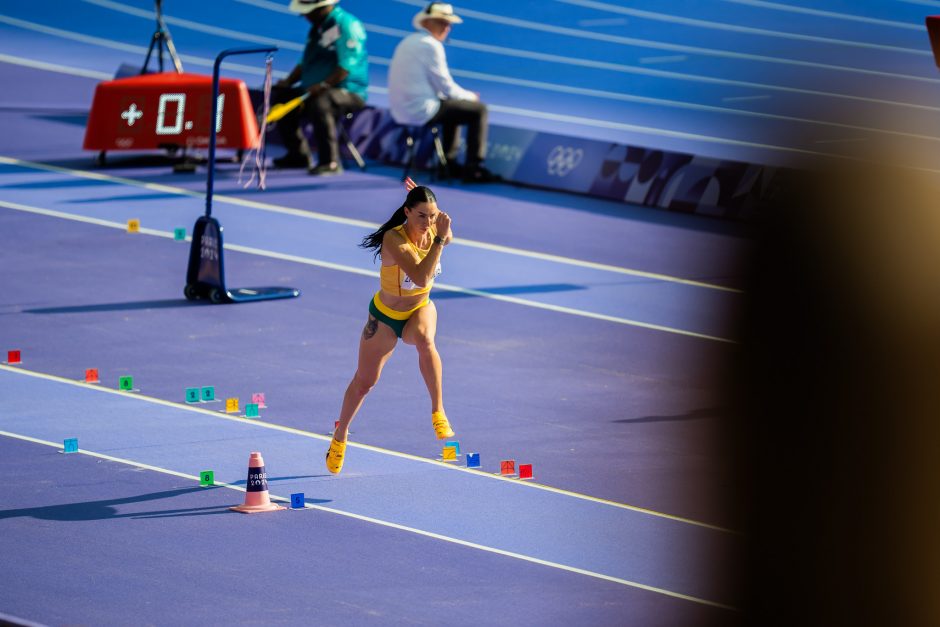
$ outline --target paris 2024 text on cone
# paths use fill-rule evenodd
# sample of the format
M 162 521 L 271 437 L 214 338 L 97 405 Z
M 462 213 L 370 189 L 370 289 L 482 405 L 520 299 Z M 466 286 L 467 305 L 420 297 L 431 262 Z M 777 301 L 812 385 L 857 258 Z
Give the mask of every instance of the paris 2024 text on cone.
M 259 513 L 286 509 L 271 502 L 269 496 L 267 478 L 263 459 L 260 452 L 250 452 L 245 501 L 243 505 L 231 507 L 232 510 L 244 513 Z

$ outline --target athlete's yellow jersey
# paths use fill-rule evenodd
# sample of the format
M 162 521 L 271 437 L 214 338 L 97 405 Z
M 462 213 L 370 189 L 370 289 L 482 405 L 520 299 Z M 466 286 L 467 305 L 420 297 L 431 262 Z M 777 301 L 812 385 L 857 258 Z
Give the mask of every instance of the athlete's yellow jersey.
M 383 264 L 380 269 L 380 285 L 382 290 L 390 294 L 405 296 L 422 294 L 430 291 L 433 283 L 433 277 L 427 286 L 417 286 L 404 272 L 397 264 L 389 265 Z M 430 246 L 426 249 L 419 248 L 408 236 L 403 225 L 393 228 L 399 232 L 405 240 L 417 254 L 419 261 L 423 260 L 430 251 Z M 434 277 L 438 276 L 441 272 L 441 266 L 439 262 L 435 268 Z M 432 238 L 436 233 L 432 226 Z

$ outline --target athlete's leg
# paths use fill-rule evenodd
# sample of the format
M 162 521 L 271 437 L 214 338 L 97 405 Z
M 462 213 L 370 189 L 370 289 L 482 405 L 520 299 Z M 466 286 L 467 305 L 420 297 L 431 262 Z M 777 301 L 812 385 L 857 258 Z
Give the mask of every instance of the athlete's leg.
M 378 380 L 384 365 L 393 352 L 398 340 L 394 331 L 385 324 L 380 322 L 370 314 L 360 339 L 357 371 L 349 384 L 345 393 L 339 418 L 339 423 L 334 433 L 334 439 L 343 443 L 347 438 L 349 425 L 362 404 L 365 397 Z
M 419 366 L 430 396 L 432 412 L 443 412 L 442 385 L 442 362 L 435 345 L 437 318 L 436 308 L 433 302 L 429 302 L 426 306 L 420 308 L 409 318 L 403 330 L 402 339 L 405 343 L 415 346 L 418 352 Z

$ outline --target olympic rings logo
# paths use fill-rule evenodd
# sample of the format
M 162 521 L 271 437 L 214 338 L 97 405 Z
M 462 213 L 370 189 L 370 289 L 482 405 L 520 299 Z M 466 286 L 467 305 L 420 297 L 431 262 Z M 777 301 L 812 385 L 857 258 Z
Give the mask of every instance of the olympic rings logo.
M 547 158 L 547 174 L 562 177 L 567 175 L 579 165 L 583 157 L 583 150 L 559 145 L 552 149 Z

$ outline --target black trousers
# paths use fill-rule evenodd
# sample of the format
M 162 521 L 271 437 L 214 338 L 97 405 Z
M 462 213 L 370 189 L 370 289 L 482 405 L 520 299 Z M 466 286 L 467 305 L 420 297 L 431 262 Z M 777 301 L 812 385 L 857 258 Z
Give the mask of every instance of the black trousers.
M 466 141 L 467 145 L 465 165 L 471 166 L 479 164 L 485 160 L 486 153 L 488 118 L 488 111 L 486 105 L 478 101 L 456 100 L 442 100 L 440 109 L 427 124 L 431 126 L 440 123 L 443 127 L 442 141 L 445 154 L 449 161 L 453 161 L 457 154 L 459 135 L 459 126 L 463 125 L 467 127 Z
M 343 89 L 332 88 L 321 93 L 315 98 L 309 98 L 299 107 L 277 122 L 277 129 L 280 137 L 289 154 L 301 154 L 301 140 L 297 132 L 302 121 L 307 120 L 313 122 L 318 164 L 323 165 L 333 162 L 340 163 L 340 158 L 336 130 L 336 121 L 339 116 L 362 109 L 366 105 L 362 98 Z M 272 104 L 286 102 L 305 93 L 305 89 L 292 87 L 290 88 L 274 88 L 272 95 Z

